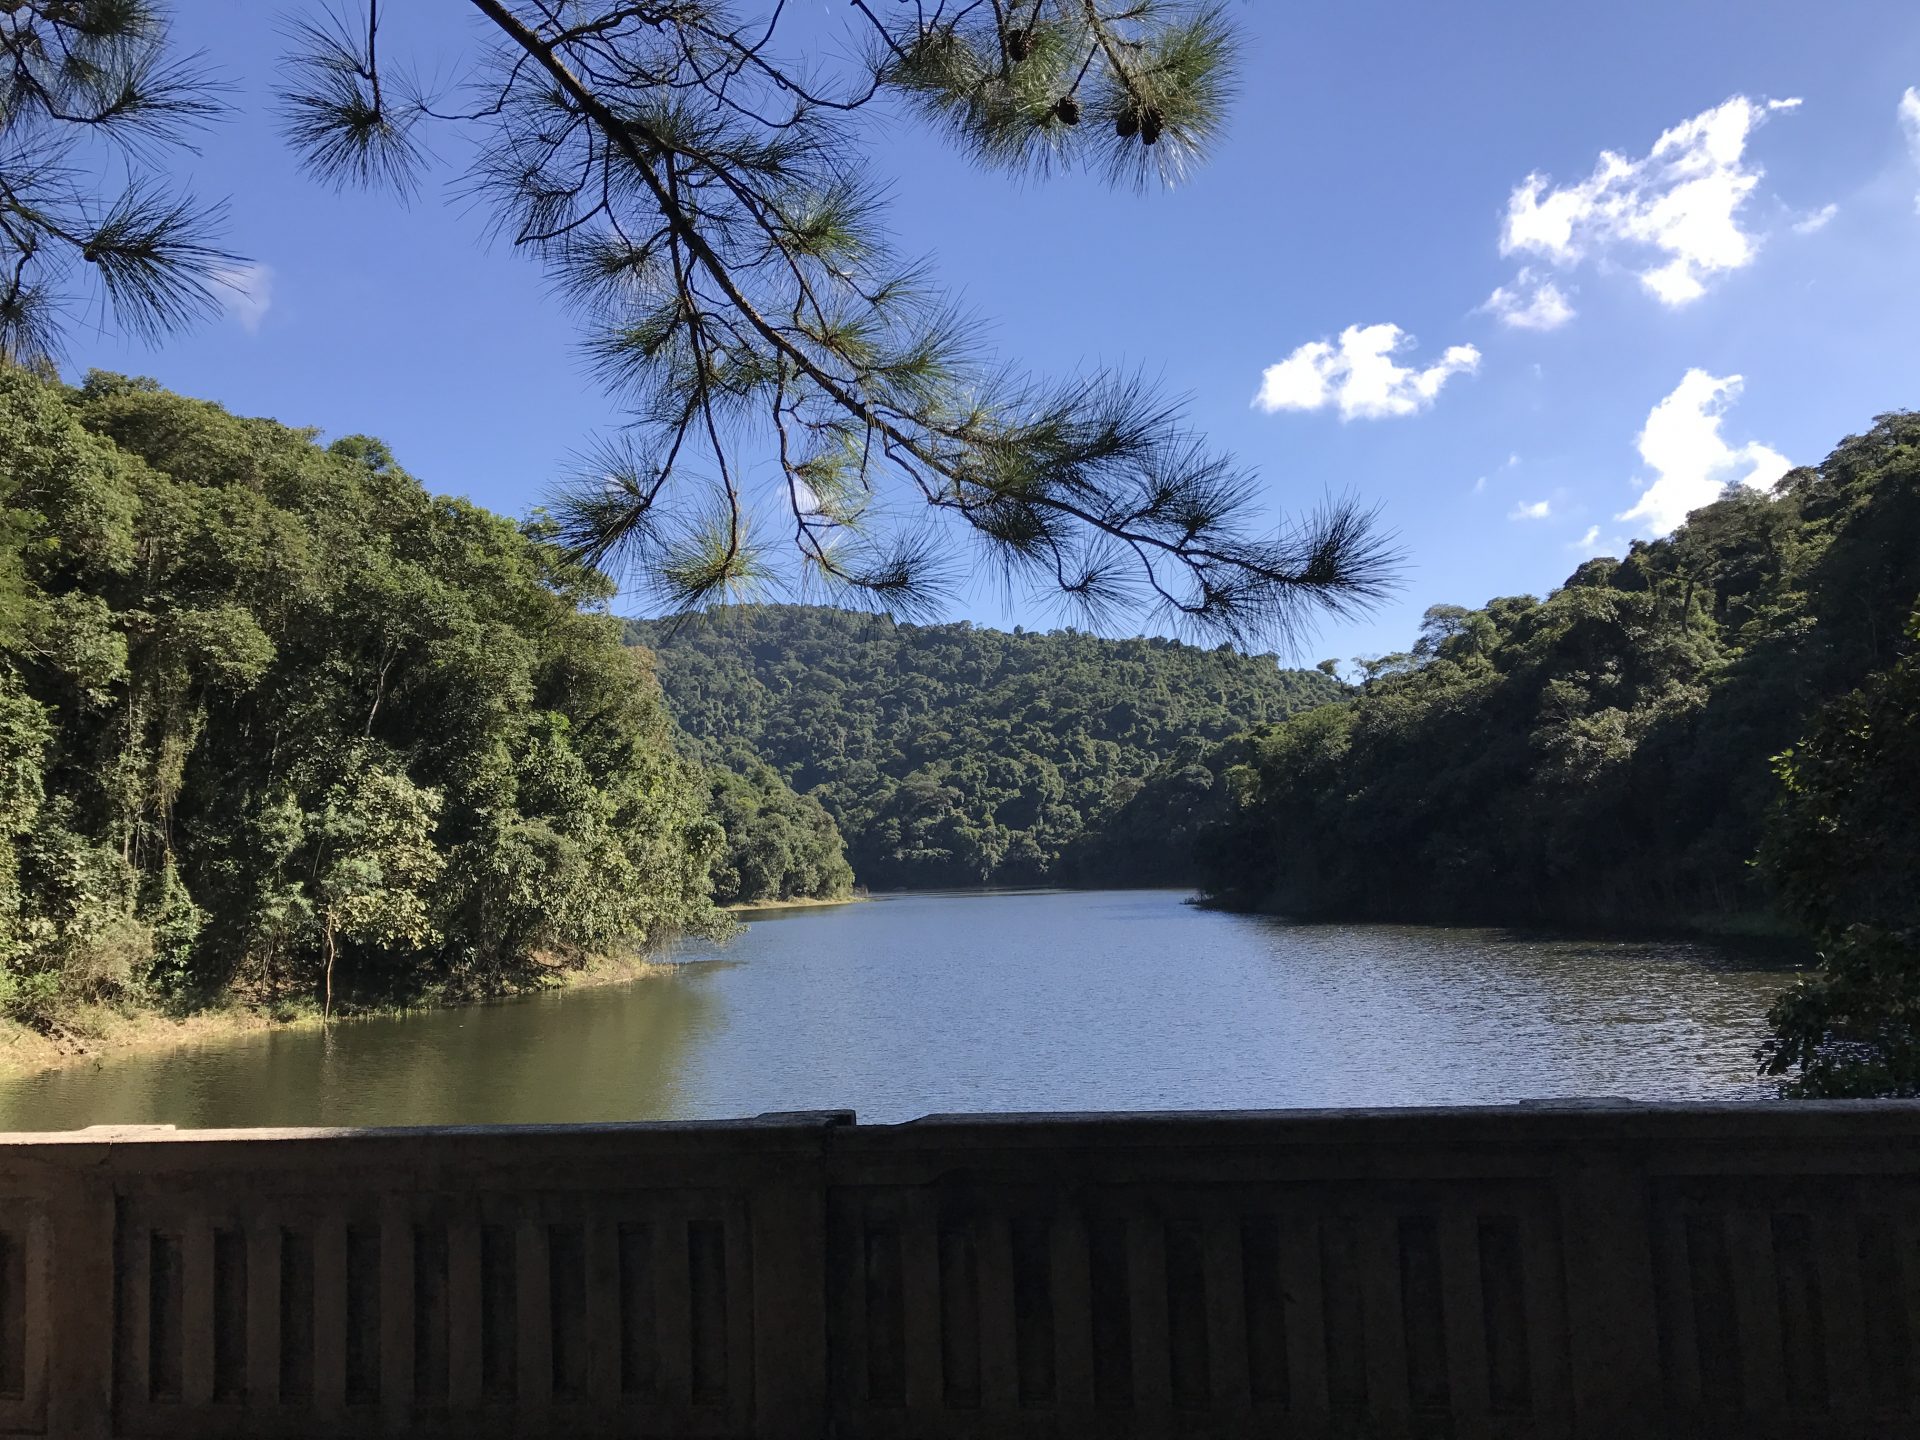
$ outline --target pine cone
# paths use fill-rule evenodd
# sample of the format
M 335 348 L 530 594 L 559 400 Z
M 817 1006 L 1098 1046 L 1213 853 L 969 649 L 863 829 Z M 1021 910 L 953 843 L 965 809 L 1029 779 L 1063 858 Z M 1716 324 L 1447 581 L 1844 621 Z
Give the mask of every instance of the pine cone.
M 1140 119 L 1131 109 L 1123 112 L 1116 118 L 1115 127 L 1116 134 L 1123 139 L 1130 139 L 1140 130 Z
M 1163 125 L 1163 117 L 1157 109 L 1149 108 L 1140 119 L 1140 135 L 1144 144 L 1150 146 L 1156 144 L 1162 133 Z
M 1031 49 L 1031 31 L 1016 30 L 1006 34 L 1006 49 L 1010 62 L 1017 65 L 1027 58 Z
M 1070 94 L 1060 98 L 1054 108 L 1054 114 L 1063 123 L 1070 126 L 1077 125 L 1081 117 L 1081 111 L 1077 99 Z

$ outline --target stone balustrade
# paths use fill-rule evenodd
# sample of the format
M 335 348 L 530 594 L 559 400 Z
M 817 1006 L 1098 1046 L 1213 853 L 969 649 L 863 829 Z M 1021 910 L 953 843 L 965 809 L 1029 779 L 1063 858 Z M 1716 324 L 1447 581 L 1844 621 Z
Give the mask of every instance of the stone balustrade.
M 0 1435 L 190 1436 L 1219 1437 L 1878 1437 L 1917 1435 L 1915 1342 L 1920 1320 L 1920 1107 L 1896 1103 L 1682 1106 L 1593 1103 L 1433 1110 L 941 1117 L 874 1127 L 831 1112 L 718 1123 L 418 1130 L 178 1132 L 162 1127 L 0 1137 Z

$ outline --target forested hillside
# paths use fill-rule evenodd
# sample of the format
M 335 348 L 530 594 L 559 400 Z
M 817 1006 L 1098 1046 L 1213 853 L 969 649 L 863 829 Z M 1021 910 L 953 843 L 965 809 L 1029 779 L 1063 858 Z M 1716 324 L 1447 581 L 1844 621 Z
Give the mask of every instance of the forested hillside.
M 746 749 L 736 747 L 707 764 L 714 816 L 724 828 L 726 842 L 712 869 L 713 896 L 722 905 L 766 900 L 827 899 L 850 896 L 855 884 L 841 835 L 831 816 L 815 797 L 797 794 L 772 767 Z
M 1187 878 L 1187 859 L 1162 836 L 1148 837 L 1152 863 L 1086 844 L 1167 758 L 1336 698 L 1343 688 L 1326 674 L 1282 668 L 1273 657 L 1194 647 L 1165 639 L 1110 640 L 1072 631 L 1008 633 L 961 624 L 918 626 L 826 607 L 738 605 L 672 621 L 630 622 L 629 639 L 656 649 L 660 678 L 679 723 L 717 760 L 744 744 L 802 792 L 816 796 L 843 831 L 856 877 L 873 887 L 924 886 L 1125 878 L 1175 883 Z
M 1843 442 L 1821 466 L 1792 471 L 1770 495 L 1742 489 L 1695 513 L 1670 538 L 1634 545 L 1624 559 L 1590 559 L 1545 600 L 1510 596 L 1476 609 L 1433 607 L 1411 652 L 1378 660 L 1354 697 L 1267 728 L 1205 757 L 1229 797 L 1201 842 L 1208 887 L 1229 903 L 1302 915 L 1461 919 L 1570 919 L 1629 925 L 1779 913 L 1781 874 L 1820 835 L 1848 834 L 1856 860 L 1826 862 L 1834 874 L 1874 852 L 1894 870 L 1873 872 L 1882 893 L 1920 894 L 1920 855 L 1911 842 L 1920 792 L 1899 786 L 1837 819 L 1797 819 L 1800 842 L 1783 848 L 1767 872 L 1753 864 L 1783 790 L 1775 761 L 1822 719 L 1823 707 L 1850 704 L 1884 716 L 1913 662 L 1915 597 L 1920 594 L 1920 415 L 1900 413 Z M 1787 910 L 1823 932 L 1866 915 L 1822 913 L 1803 898 Z M 1827 719 L 1825 751 L 1843 748 Z
M 702 773 L 678 751 L 646 654 L 622 644 L 619 622 L 579 610 L 606 587 L 532 532 L 462 501 L 431 495 L 375 441 L 351 437 L 321 449 L 311 434 L 166 393 L 150 383 L 96 374 L 78 391 L 0 368 L 0 1013 L 44 1024 L 92 999 L 183 1005 L 238 990 L 266 998 L 321 998 L 332 987 L 382 999 L 496 991 L 549 964 L 714 924 L 709 874 L 724 845 Z

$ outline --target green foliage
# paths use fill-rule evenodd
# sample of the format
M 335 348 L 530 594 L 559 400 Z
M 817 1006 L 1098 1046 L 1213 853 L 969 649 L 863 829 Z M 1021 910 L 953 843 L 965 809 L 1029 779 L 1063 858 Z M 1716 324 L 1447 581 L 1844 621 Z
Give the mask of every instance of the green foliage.
M 1088 839 L 1164 761 L 1193 747 L 1336 696 L 1342 687 L 1320 673 L 1282 669 L 1276 659 L 1158 639 L 1108 640 L 1079 632 L 1008 633 L 961 624 L 916 626 L 830 608 L 744 605 L 662 622 L 629 622 L 630 639 L 654 647 L 667 696 L 683 728 L 713 757 L 745 746 L 826 809 L 846 836 L 854 873 L 865 884 L 882 887 L 1101 880 L 1150 872 L 1164 883 L 1181 878 L 1185 861 L 1161 834 L 1137 833 L 1130 854 L 1119 842 L 1094 846 Z
M 495 990 L 533 976 L 533 966 L 715 926 L 707 873 L 723 842 L 698 770 L 682 758 L 644 654 L 622 645 L 619 623 L 603 614 L 604 581 L 570 563 L 542 533 L 424 490 L 377 442 L 354 437 L 322 450 L 311 435 L 162 392 L 153 383 L 96 374 L 77 392 L 0 370 L 0 533 L 8 537 L 0 650 L 0 1008 L 42 1022 L 77 1001 L 129 999 L 184 1004 L 230 991 L 317 998 L 337 965 L 354 993 L 389 999 Z
M 1823 940 L 1822 965 L 1785 994 L 1774 1007 L 1767 1068 L 1788 1078 L 1791 1093 L 1819 1096 L 1920 1095 L 1920 614 L 1909 629 L 1910 651 L 1888 670 L 1825 707 L 1808 738 L 1779 758 L 1783 793 L 1775 809 L 1760 860 L 1779 898 L 1793 916 Z
M 190 130 L 219 113 L 218 88 L 195 60 L 168 56 L 166 13 L 154 0 L 12 0 L 0 8 L 0 277 L 0 359 L 50 371 L 71 314 L 87 309 L 88 287 L 125 332 L 151 340 L 218 311 L 217 291 L 234 259 L 211 242 L 221 214 L 160 188 L 153 166 L 155 152 L 177 146 Z
M 776 770 L 748 752 L 738 751 L 728 756 L 726 766 L 709 770 L 714 813 L 725 830 L 726 846 L 713 868 L 714 899 L 721 904 L 806 898 L 831 899 L 851 895 L 855 881 L 838 827 L 818 798 L 796 794 Z
M 309 833 L 313 856 L 308 887 L 323 936 L 325 1010 L 331 1011 L 333 970 L 339 940 L 358 942 L 383 955 L 422 950 L 443 941 L 435 923 L 433 890 L 447 866 L 433 839 L 442 805 L 440 791 L 419 788 L 403 774 L 389 771 L 360 760 L 345 780 L 335 786 Z
M 1898 413 L 1842 443 L 1819 468 L 1794 471 L 1769 495 L 1740 490 L 1694 513 L 1671 538 L 1634 545 L 1625 559 L 1589 559 L 1551 596 L 1501 598 L 1478 610 L 1435 606 L 1411 653 L 1361 663 L 1366 680 L 1347 702 L 1253 734 L 1229 811 L 1201 842 L 1207 886 L 1225 902 L 1298 914 L 1466 920 L 1557 920 L 1651 924 L 1762 912 L 1771 896 L 1752 864 L 1777 787 L 1770 760 L 1800 737 L 1821 701 L 1845 694 L 1900 658 L 1902 628 L 1920 593 L 1920 416 Z M 1884 820 L 1858 817 L 1862 835 L 1886 836 Z M 1859 916 L 1856 899 L 1835 889 L 1838 911 Z M 1911 865 L 1911 838 L 1894 849 Z

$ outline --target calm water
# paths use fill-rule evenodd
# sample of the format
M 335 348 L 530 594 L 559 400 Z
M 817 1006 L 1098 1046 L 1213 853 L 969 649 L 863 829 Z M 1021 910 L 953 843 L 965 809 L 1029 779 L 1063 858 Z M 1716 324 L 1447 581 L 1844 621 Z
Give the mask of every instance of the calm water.
M 190 1049 L 128 1056 L 15 1084 L 0 1093 L 0 1129 L 66 1128 L 98 1123 L 173 1123 L 185 1127 L 574 1121 L 739 1116 L 780 1109 L 851 1108 L 875 1122 L 960 1110 L 1341 1106 L 1505 1101 L 1536 1097 L 1728 1098 L 1767 1093 L 1752 1065 L 1768 1000 L 1789 978 L 1700 943 L 1548 939 L 1487 930 L 1297 926 L 1194 910 L 1172 891 L 902 897 L 759 917 L 726 946 L 687 946 L 672 976 L 487 1006 L 253 1037 Z

